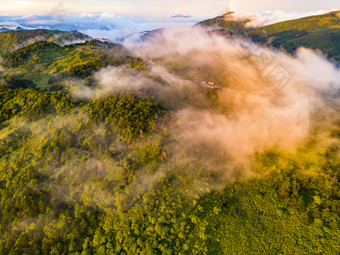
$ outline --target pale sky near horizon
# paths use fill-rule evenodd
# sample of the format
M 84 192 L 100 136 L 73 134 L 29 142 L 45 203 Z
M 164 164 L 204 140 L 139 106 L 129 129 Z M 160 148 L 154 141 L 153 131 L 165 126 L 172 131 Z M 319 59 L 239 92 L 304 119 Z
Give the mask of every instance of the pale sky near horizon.
M 1 6 L 0 15 L 9 14 L 7 15 L 24 14 L 47 14 L 57 8 L 62 7 L 63 11 L 71 14 L 88 13 L 96 13 L 100 12 L 113 13 L 121 15 L 135 16 L 168 17 L 177 14 L 206 17 L 219 15 L 229 10 L 237 12 L 253 12 L 274 11 L 278 10 L 292 12 L 292 11 L 303 12 L 322 10 L 340 10 L 340 0 L 302 0 L 298 1 L 294 0 L 62 0 L 58 1 L 42 0 L 0 0 Z

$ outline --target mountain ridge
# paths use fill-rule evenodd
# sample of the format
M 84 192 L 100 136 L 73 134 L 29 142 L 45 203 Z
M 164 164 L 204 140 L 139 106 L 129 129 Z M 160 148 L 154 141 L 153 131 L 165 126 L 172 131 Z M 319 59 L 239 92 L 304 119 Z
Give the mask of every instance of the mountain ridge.
M 274 47 L 283 49 L 290 53 L 294 53 L 298 47 L 303 47 L 310 48 L 315 50 L 319 50 L 328 56 L 328 58 L 340 61 L 340 11 L 335 11 L 324 14 L 309 16 L 291 20 L 284 21 L 256 28 L 254 27 L 248 27 L 247 25 L 251 20 L 246 18 L 237 20 L 237 17 L 232 17 L 233 13 L 229 12 L 221 16 L 220 16 L 200 22 L 196 24 L 212 30 L 212 32 L 217 32 L 228 36 L 235 35 L 247 37 L 257 43 L 268 44 Z
M 0 33 L 0 56 L 8 53 L 26 45 L 33 43 L 37 41 L 50 41 L 62 45 L 68 44 L 74 42 L 81 42 L 88 41 L 92 39 L 91 37 L 80 32 L 72 30 L 72 31 L 47 30 L 47 29 L 37 29 L 33 30 L 13 30 L 7 31 Z

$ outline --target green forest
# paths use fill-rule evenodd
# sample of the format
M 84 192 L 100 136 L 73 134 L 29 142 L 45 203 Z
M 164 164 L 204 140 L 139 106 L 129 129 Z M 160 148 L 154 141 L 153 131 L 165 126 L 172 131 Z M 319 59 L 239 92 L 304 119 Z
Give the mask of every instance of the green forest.
M 191 152 L 176 150 L 179 138 L 172 132 L 174 123 L 182 127 L 174 113 L 180 104 L 167 102 L 157 97 L 149 87 L 138 90 L 130 89 L 102 93 L 91 97 L 76 97 L 73 93 L 77 88 L 77 83 L 95 91 L 99 86 L 95 73 L 105 67 L 122 67 L 135 75 L 136 81 L 148 78 L 162 88 L 169 82 L 151 72 L 146 60 L 132 54 L 124 46 L 94 40 L 64 46 L 52 40 L 38 41 L 9 52 L 4 50 L 17 36 L 8 41 L 2 52 L 0 82 L 0 254 L 79 254 L 242 254 L 339 254 L 340 247 L 340 123 L 336 122 L 324 133 L 331 143 L 324 144 L 317 135 L 311 135 L 293 152 L 274 147 L 253 154 L 250 165 L 252 175 L 242 174 L 242 170 L 234 172 L 228 180 L 220 171 L 213 171 L 195 158 L 208 159 L 204 154 L 194 155 L 194 161 L 182 160 L 192 156 Z M 218 91 L 199 88 L 188 92 L 181 88 L 176 88 L 176 99 L 188 103 L 194 100 L 207 104 L 192 107 L 200 110 L 206 107 L 222 114 L 228 112 L 229 105 L 219 105 Z M 177 58 L 172 57 L 171 73 L 190 78 L 192 73 L 182 75 L 184 62 L 175 66 Z M 165 66 L 166 59 L 154 59 Z M 201 72 L 203 77 L 209 74 Z

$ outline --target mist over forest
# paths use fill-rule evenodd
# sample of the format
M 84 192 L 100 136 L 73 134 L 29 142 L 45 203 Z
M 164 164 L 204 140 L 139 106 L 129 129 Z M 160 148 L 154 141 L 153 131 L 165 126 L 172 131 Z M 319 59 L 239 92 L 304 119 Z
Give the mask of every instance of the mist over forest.
M 38 29 L 11 29 L 0 34 L 0 254 L 337 254 L 340 249 L 340 114 L 340 43 L 340 22 L 339 11 L 275 24 L 257 23 L 247 17 L 230 13 L 189 26 L 174 26 L 134 35 L 134 39 L 110 40 L 92 37 L 81 32 Z

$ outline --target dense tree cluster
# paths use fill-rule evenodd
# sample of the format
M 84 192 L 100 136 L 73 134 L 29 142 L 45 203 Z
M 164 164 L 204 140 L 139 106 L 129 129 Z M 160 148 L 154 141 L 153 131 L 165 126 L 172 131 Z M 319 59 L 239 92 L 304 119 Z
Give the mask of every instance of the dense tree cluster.
M 142 100 L 135 96 L 122 94 L 118 96 L 110 96 L 93 100 L 88 105 L 90 117 L 93 120 L 97 123 L 102 122 L 107 123 L 111 123 L 118 127 L 123 138 L 130 141 L 132 138 L 137 136 L 141 133 L 151 132 L 155 127 L 157 115 L 160 111 L 160 109 L 158 105 L 147 100 Z
M 22 88 L 36 88 L 36 85 L 32 80 L 23 78 L 21 75 L 9 75 L 11 76 L 6 76 L 1 79 L 0 82 L 0 87 L 3 88 L 17 89 Z
M 50 49 L 54 49 L 59 50 L 60 46 L 52 42 L 40 41 L 33 43 L 19 49 L 8 54 L 3 56 L 4 61 L 3 65 L 8 68 L 16 68 L 20 66 L 25 64 L 29 57 L 38 52 L 42 50 Z
M 36 119 L 43 116 L 47 114 L 59 114 L 70 109 L 74 104 L 71 100 L 69 95 L 62 92 L 41 92 L 35 89 L 18 89 L 14 90 L 5 88 L 0 88 L 0 121 L 2 122 L 10 119 L 15 116 L 20 116 L 24 117 L 28 119 Z

